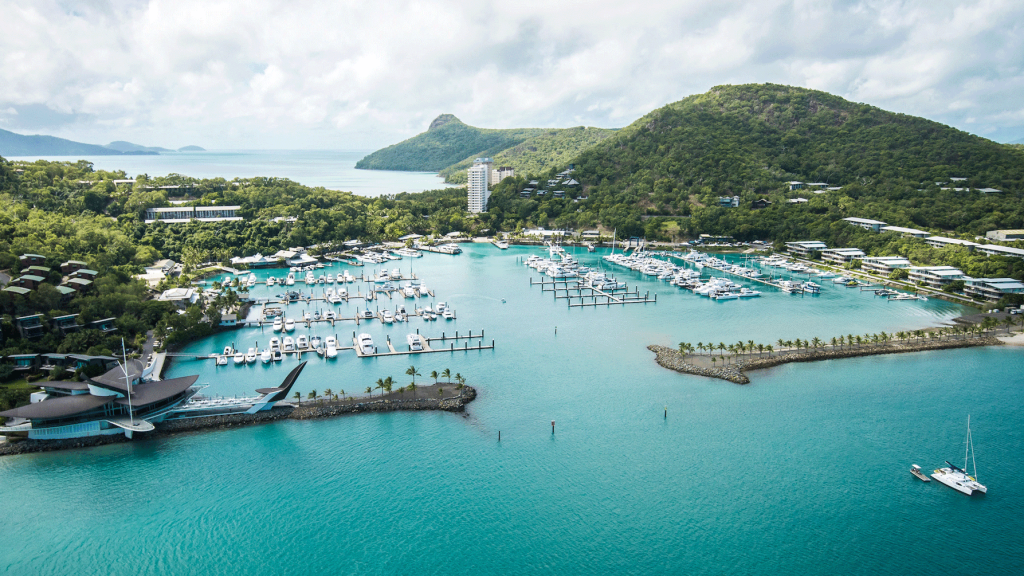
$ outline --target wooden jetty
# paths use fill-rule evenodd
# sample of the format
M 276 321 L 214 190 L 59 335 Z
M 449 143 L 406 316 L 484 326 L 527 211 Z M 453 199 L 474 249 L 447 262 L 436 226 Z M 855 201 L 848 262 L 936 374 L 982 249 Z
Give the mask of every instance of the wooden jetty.
M 626 285 L 610 290 L 604 290 L 585 285 L 581 280 L 575 279 L 544 281 L 534 281 L 531 276 L 530 285 L 540 285 L 543 292 L 552 292 L 555 300 L 566 299 L 569 308 L 620 305 L 636 303 L 656 303 L 657 299 L 656 293 L 652 298 L 649 291 L 641 296 L 637 288 L 631 293 Z
M 490 345 L 484 344 L 484 331 L 477 335 L 473 335 L 471 330 L 468 335 L 459 335 L 457 331 L 454 336 L 447 335 L 443 332 L 441 337 L 428 337 L 421 335 L 417 328 L 417 333 L 423 350 L 396 350 L 389 335 L 386 342 L 388 352 L 375 352 L 371 354 L 363 353 L 359 347 L 355 334 L 353 334 L 353 346 L 358 357 L 363 358 L 400 355 L 411 355 L 427 353 L 452 352 L 459 351 L 488 350 L 496 348 L 493 338 Z M 474 346 L 470 345 L 472 339 L 477 339 L 478 344 Z M 459 340 L 466 340 L 462 347 L 457 346 Z M 451 341 L 448 348 L 444 348 L 445 341 Z M 433 345 L 436 342 L 440 342 L 440 346 Z M 375 351 L 380 349 L 375 345 Z

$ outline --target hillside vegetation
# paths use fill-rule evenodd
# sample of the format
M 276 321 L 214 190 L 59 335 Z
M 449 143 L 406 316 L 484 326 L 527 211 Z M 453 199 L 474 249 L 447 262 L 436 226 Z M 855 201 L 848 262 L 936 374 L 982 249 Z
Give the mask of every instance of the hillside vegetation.
M 443 114 L 433 121 L 427 131 L 404 141 L 369 154 L 355 165 L 360 169 L 422 171 L 436 171 L 445 176 L 447 182 L 465 182 L 465 171 L 477 157 L 491 157 L 497 166 L 512 166 L 518 171 L 540 171 L 570 162 L 582 151 L 613 134 L 612 130 L 582 127 L 563 129 L 524 128 L 520 129 L 483 129 L 466 125 L 453 115 Z

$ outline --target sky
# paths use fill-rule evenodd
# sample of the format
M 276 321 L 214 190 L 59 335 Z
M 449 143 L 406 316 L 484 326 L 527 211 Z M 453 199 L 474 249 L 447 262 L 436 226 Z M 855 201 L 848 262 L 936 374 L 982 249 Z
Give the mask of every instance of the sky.
M 489 128 L 593 126 L 622 128 L 654 109 L 721 84 L 778 83 L 817 89 L 888 110 L 929 118 L 1003 143 L 1024 138 L 1024 3 L 1019 0 L 804 1 L 800 0 L 543 1 L 257 0 L 236 1 L 150 0 L 0 0 L 0 128 L 26 134 L 48 134 L 101 145 L 117 139 L 171 148 L 194 144 L 210 149 L 373 149 L 421 133 L 439 113 L 453 113 L 469 125 Z

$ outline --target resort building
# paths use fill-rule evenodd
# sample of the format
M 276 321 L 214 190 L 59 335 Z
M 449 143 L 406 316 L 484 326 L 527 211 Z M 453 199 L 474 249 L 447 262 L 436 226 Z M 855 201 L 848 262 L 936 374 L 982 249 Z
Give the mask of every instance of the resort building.
M 244 219 L 237 215 L 242 206 L 172 206 L 174 207 L 152 208 L 146 210 L 145 216 L 147 225 L 158 220 L 167 223 L 186 223 L 193 220 L 205 222 L 240 221 Z
M 1019 240 L 1024 240 L 1024 230 L 1020 229 L 1013 230 L 994 230 L 986 233 L 986 238 L 991 241 L 1008 242 Z
M 86 262 L 70 260 L 61 264 L 60 269 L 63 274 L 69 274 L 74 272 L 78 270 L 88 268 L 88 264 Z
M 940 288 L 950 282 L 957 280 L 964 280 L 968 277 L 959 269 L 949 266 L 913 266 L 908 268 L 909 278 L 912 282 L 923 282 L 927 285 L 933 288 Z
M 491 171 L 490 184 L 496 184 L 509 177 L 514 177 L 514 168 L 509 166 L 505 166 L 494 169 Z
M 791 181 L 787 183 L 789 186 L 789 190 L 791 191 L 795 191 L 803 188 L 804 187 L 804 183 L 797 181 Z
M 163 292 L 156 300 L 170 302 L 180 309 L 185 310 L 188 306 L 197 302 L 199 298 L 199 294 L 192 288 L 174 288 Z
M 728 235 L 721 235 L 701 234 L 699 237 L 699 241 L 702 243 L 729 243 L 733 242 L 734 238 Z
M 965 294 L 972 297 L 995 301 L 1000 299 L 1004 294 L 1019 294 L 1024 293 L 1024 283 L 1011 278 L 966 278 L 964 290 Z
M 753 201 L 751 205 L 752 209 L 762 209 L 766 208 L 771 205 L 771 201 L 764 198 L 760 198 Z
M 928 232 L 916 229 L 897 226 L 882 226 L 879 232 L 891 232 L 901 234 L 904 236 L 908 236 L 920 238 L 926 238 L 931 234 Z
M 787 199 L 788 204 L 789 203 L 796 204 L 802 204 L 807 203 L 810 201 L 806 198 L 800 197 L 795 198 Z
M 990 256 L 1007 256 L 1011 257 L 1024 258 L 1024 249 L 1010 247 L 992 244 L 979 244 L 975 246 L 975 250 Z
M 881 227 L 887 225 L 887 223 L 880 221 L 854 217 L 850 217 L 842 219 L 849 223 L 872 231 L 879 232 Z
M 740 200 L 739 196 L 734 196 L 730 197 L 726 196 L 724 197 L 719 197 L 719 206 L 725 208 L 734 208 L 739 206 L 739 202 Z
M 862 258 L 862 268 L 867 271 L 887 275 L 897 269 L 911 268 L 912 264 L 907 258 L 896 256 L 886 256 L 884 257 L 866 257 Z
M 46 333 L 46 328 L 43 322 L 45 317 L 41 314 L 20 317 L 15 319 L 15 324 L 20 336 L 25 339 L 36 339 L 41 337 Z
M 264 256 L 258 253 L 256 255 L 245 257 L 234 257 L 229 260 L 234 265 L 244 265 L 251 269 L 265 268 L 278 266 L 280 264 L 281 260 L 275 256 Z
M 854 248 L 835 248 L 822 250 L 822 260 L 834 263 L 840 265 L 864 258 L 865 254 L 862 250 Z
M 979 192 L 983 194 L 997 194 L 1002 193 L 1002 190 L 997 189 L 993 188 L 988 187 L 984 188 L 978 189 Z
M 478 158 L 474 161 L 474 165 L 467 170 L 468 182 L 468 209 L 470 213 L 481 213 L 486 212 L 490 194 L 489 188 L 492 169 L 492 160 L 489 158 Z
M 31 266 L 40 266 L 44 265 L 46 261 L 46 257 L 38 254 L 24 254 L 19 257 L 19 270 L 22 270 Z
M 811 257 L 812 253 L 816 251 L 820 252 L 828 248 L 824 242 L 816 241 L 800 241 L 796 242 L 786 242 L 787 251 L 794 256 L 806 258 Z
M 925 239 L 927 244 L 935 248 L 944 248 L 952 246 L 961 246 L 970 250 L 978 246 L 978 244 L 973 242 L 958 239 L 935 236 L 930 236 Z

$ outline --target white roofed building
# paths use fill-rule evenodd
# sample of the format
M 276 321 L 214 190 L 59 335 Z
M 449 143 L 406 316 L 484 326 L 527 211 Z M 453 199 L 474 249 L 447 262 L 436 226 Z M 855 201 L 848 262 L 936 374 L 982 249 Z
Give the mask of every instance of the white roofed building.
M 964 290 L 965 294 L 974 297 L 993 301 L 998 300 L 1005 294 L 1019 294 L 1024 293 L 1024 284 L 1020 281 L 1010 278 L 966 278 Z
M 923 282 L 927 285 L 934 288 L 940 288 L 946 284 L 953 281 L 966 279 L 968 277 L 960 270 L 951 266 L 916 266 L 908 268 L 909 275 L 909 279 L 914 282 Z
M 887 275 L 897 269 L 911 268 L 912 264 L 907 258 L 898 256 L 885 256 L 883 257 L 866 257 L 862 258 L 862 268 L 867 271 Z
M 1024 258 L 1024 249 L 1016 248 L 993 244 L 975 244 L 975 250 L 990 256 L 1007 256 L 1011 257 Z
M 879 232 L 889 232 L 898 233 L 906 236 L 910 236 L 920 238 L 926 238 L 931 234 L 928 232 L 916 229 L 897 226 L 882 226 Z
M 952 246 L 961 246 L 970 250 L 980 245 L 974 242 L 952 238 L 949 238 L 937 236 L 931 236 L 924 239 L 929 246 L 937 248 L 944 248 Z
M 836 264 L 845 264 L 858 259 L 863 259 L 866 255 L 862 250 L 855 248 L 834 248 L 830 249 L 822 250 L 822 260 L 832 262 Z
M 866 229 L 878 232 L 882 226 L 886 226 L 887 223 L 875 220 L 853 217 L 843 218 L 843 220 L 851 224 L 859 226 Z
M 817 251 L 825 251 L 828 247 L 824 242 L 816 241 L 800 241 L 796 242 L 786 242 L 787 251 L 792 255 L 807 258 L 811 256 L 812 252 Z

